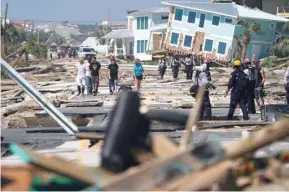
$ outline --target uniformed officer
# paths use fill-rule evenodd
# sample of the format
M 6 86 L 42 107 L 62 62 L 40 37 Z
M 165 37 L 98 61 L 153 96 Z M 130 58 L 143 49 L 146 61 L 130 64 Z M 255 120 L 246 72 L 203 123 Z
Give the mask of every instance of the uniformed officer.
M 232 88 L 230 102 L 230 106 L 227 118 L 228 120 L 232 120 L 235 109 L 237 105 L 238 104 L 239 104 L 243 114 L 243 119 L 245 120 L 249 120 L 248 112 L 246 106 L 247 89 L 248 83 L 248 77 L 243 71 L 240 67 L 241 65 L 241 61 L 239 60 L 235 60 L 234 63 L 234 70 L 231 74 L 231 76 L 229 80 L 228 87 L 225 93 L 225 97 L 226 97 Z
M 173 74 L 173 78 L 174 80 L 178 78 L 179 69 L 180 67 L 180 63 L 179 59 L 177 55 L 174 55 L 172 59 L 171 64 Z
M 247 76 L 248 76 L 249 80 L 249 82 L 247 92 L 247 103 L 248 113 L 253 114 L 257 113 L 256 112 L 255 105 L 254 97 L 255 98 L 254 94 L 255 90 L 255 77 L 254 73 L 255 69 L 252 65 L 252 63 L 250 59 L 248 58 L 243 61 L 244 67 L 244 71 Z

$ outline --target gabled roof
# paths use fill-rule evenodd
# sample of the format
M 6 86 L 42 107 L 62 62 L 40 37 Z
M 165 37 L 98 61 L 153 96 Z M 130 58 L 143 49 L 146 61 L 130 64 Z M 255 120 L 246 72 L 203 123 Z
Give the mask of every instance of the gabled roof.
M 169 7 L 155 7 L 147 9 L 137 11 L 129 14 L 130 15 L 134 16 L 139 15 L 147 15 L 153 13 L 165 13 L 169 14 L 170 12 L 170 11 Z
M 237 5 L 236 4 L 239 16 L 239 17 L 244 18 L 258 19 L 263 20 L 279 21 L 284 22 L 288 22 L 289 20 L 289 19 L 268 13 L 263 11 L 256 8 L 253 9 L 253 8 L 246 7 L 244 6 Z
M 222 15 L 233 17 L 238 17 L 238 13 L 237 11 L 236 4 L 234 3 L 215 3 L 201 2 L 183 1 L 169 1 L 165 2 L 162 2 L 162 4 L 171 6 L 175 6 L 184 8 L 193 9 L 197 10 L 202 11 L 210 12 Z
M 124 38 L 133 37 L 133 31 L 129 29 L 124 29 L 122 30 L 114 30 L 107 34 L 100 38 L 106 39 L 119 38 Z

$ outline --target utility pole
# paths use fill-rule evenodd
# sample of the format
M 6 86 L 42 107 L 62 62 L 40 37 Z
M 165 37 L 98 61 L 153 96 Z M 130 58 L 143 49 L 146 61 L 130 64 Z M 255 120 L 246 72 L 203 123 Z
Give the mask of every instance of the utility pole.
M 6 38 L 6 34 L 4 31 L 3 36 L 3 40 L 0 42 L 2 42 L 1 57 L 4 58 L 6 51 L 5 42 Z M 4 26 L 3 28 L 5 32 L 6 30 L 7 24 L 6 20 L 7 22 L 8 8 L 8 3 L 6 2 L 5 14 L 4 21 Z
M 38 35 L 37 36 L 37 41 L 39 45 L 39 27 L 37 30 Z
M 111 11 L 110 9 L 108 13 L 108 17 L 107 24 L 106 31 L 108 31 L 109 25 L 109 23 Z

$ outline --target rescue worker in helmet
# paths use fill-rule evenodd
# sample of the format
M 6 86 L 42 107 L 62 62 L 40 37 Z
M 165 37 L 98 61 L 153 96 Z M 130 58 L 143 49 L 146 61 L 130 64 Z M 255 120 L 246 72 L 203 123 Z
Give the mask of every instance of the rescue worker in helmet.
M 255 91 L 255 72 L 254 74 L 255 69 L 252 65 L 252 63 L 250 59 L 248 58 L 243 61 L 244 67 L 244 71 L 247 76 L 248 76 L 249 82 L 247 90 L 247 105 L 248 113 L 253 114 L 257 113 L 256 112 L 254 99 L 255 97 L 254 93 Z
M 241 61 L 239 60 L 235 60 L 234 63 L 234 70 L 231 74 L 228 85 L 228 87 L 225 93 L 225 97 L 226 97 L 232 88 L 230 102 L 230 106 L 227 118 L 228 120 L 232 120 L 236 106 L 239 104 L 243 114 L 243 119 L 245 120 L 249 120 L 248 112 L 247 109 L 246 105 L 247 91 L 248 84 L 249 82 L 248 77 L 241 68 Z

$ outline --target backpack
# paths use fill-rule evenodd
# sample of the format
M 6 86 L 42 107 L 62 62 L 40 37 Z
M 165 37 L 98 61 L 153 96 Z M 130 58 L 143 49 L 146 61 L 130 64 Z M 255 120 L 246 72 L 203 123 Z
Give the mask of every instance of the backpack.
M 142 72 L 143 70 L 142 65 L 138 64 L 140 65 L 136 65 L 135 64 L 134 69 L 136 76 L 139 76 L 137 77 L 142 76 Z
M 199 75 L 201 72 L 200 70 L 196 70 L 195 77 L 194 75 L 195 81 L 196 83 L 190 87 L 190 92 L 191 96 L 195 98 L 199 87 L 199 85 L 198 81 Z
M 238 88 L 241 88 L 239 89 L 243 90 L 247 89 L 249 80 L 248 76 L 243 72 L 245 71 L 239 70 L 237 73 L 237 77 L 236 77 Z

